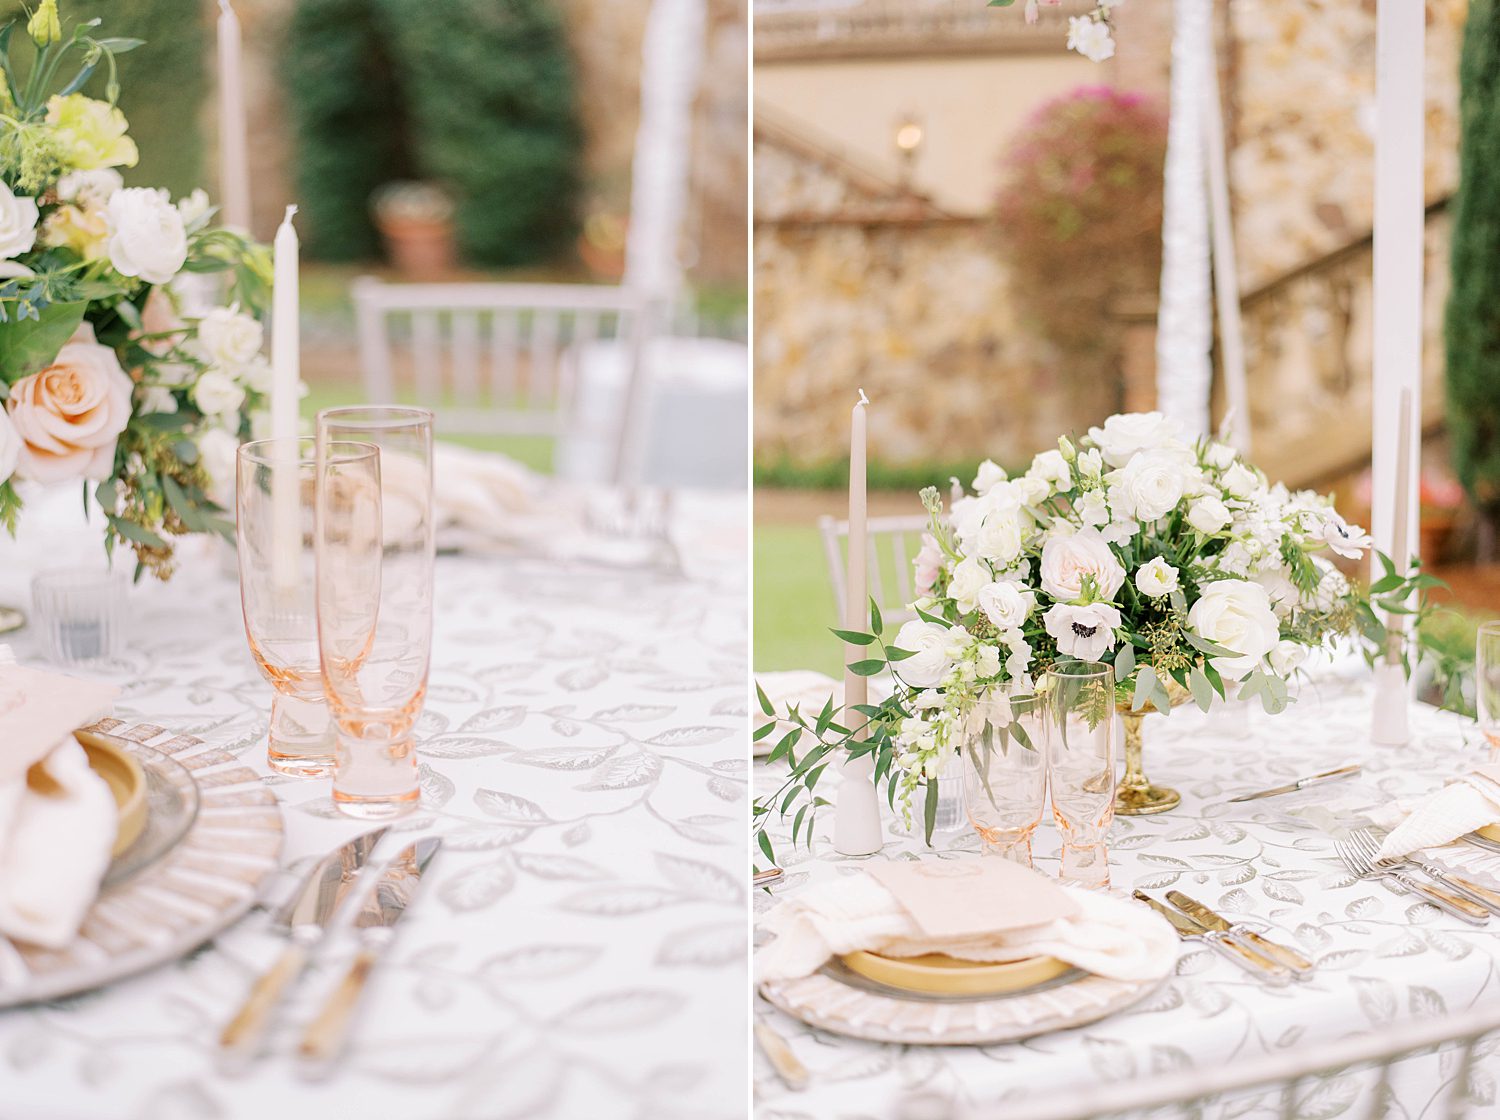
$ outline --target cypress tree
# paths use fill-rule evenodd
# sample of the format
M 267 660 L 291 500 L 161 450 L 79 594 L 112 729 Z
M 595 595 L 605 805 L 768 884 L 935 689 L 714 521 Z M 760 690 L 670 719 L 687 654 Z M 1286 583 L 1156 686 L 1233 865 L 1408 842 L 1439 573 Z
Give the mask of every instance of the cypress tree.
M 1451 238 L 1451 287 L 1445 321 L 1447 414 L 1454 468 L 1479 516 L 1478 552 L 1481 563 L 1496 559 L 1496 530 L 1500 522 L 1500 11 L 1495 0 L 1471 0 L 1460 62 L 1460 173 Z

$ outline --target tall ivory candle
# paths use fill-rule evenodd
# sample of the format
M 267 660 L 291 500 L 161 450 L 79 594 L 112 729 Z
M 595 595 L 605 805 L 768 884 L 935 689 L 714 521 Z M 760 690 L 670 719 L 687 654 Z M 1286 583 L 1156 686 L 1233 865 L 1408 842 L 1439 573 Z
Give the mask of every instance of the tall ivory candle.
M 300 567 L 301 527 L 299 485 L 295 439 L 299 436 L 300 357 L 299 352 L 299 247 L 293 220 L 297 206 L 289 206 L 273 243 L 274 267 L 272 301 L 272 374 L 270 413 L 272 438 L 285 441 L 273 464 L 272 491 L 274 529 L 273 576 L 279 587 L 295 587 Z
M 242 68 L 242 42 L 240 22 L 229 0 L 220 0 L 220 12 L 217 23 L 219 130 L 219 186 L 222 203 L 222 224 L 247 232 L 251 220 L 246 113 Z

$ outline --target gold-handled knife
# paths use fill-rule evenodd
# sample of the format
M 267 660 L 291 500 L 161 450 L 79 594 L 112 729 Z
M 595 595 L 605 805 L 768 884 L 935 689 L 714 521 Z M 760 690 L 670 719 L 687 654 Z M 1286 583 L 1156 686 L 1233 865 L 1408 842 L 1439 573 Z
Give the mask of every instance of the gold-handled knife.
M 326 1074 L 346 1042 L 352 1015 L 375 963 L 394 938 L 394 927 L 407 910 L 426 868 L 441 845 L 441 838 L 432 837 L 417 841 L 403 850 L 381 876 L 374 891 L 355 919 L 361 947 L 354 961 L 302 1038 L 298 1051 L 304 1076 L 317 1077 Z
M 1176 890 L 1169 890 L 1166 896 L 1169 903 L 1205 927 L 1248 943 L 1249 947 L 1293 971 L 1300 978 L 1311 974 L 1314 969 L 1313 963 L 1294 950 L 1267 938 L 1242 923 L 1231 923 L 1205 905 Z
M 755 1038 L 776 1072 L 789 1089 L 800 1092 L 806 1089 L 810 1075 L 806 1068 L 793 1052 L 785 1039 L 762 1021 L 756 1020 L 754 1027 Z
M 1349 778 L 1359 773 L 1361 769 L 1360 764 L 1353 764 L 1297 780 L 1287 784 L 1238 796 L 1228 799 L 1229 803 L 1243 802 L 1295 792 L 1321 783 Z
M 1223 934 L 1208 929 L 1188 916 L 1145 894 L 1137 889 L 1132 896 L 1149 906 L 1172 924 L 1180 939 L 1203 942 L 1249 973 L 1275 986 L 1282 986 L 1291 982 L 1292 974 L 1288 969 L 1241 943 L 1231 940 Z
M 300 976 L 314 947 L 321 939 L 372 852 L 387 830 L 383 827 L 355 838 L 322 858 L 272 920 L 291 940 L 273 966 L 256 980 L 240 1009 L 223 1029 L 219 1039 L 221 1069 L 230 1074 L 242 1072 L 258 1052 L 274 1010 L 286 989 Z

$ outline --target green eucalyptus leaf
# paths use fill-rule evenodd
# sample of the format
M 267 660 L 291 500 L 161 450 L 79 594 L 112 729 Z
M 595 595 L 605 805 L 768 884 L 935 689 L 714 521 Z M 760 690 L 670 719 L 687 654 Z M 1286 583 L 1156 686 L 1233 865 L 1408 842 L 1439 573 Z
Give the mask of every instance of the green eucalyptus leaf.
M 839 629 L 830 628 L 832 633 L 842 641 L 852 645 L 867 646 L 874 643 L 876 639 L 874 635 Z
M 87 302 L 53 303 L 39 309 L 38 318 L 12 321 L 0 332 L 0 377 L 12 383 L 49 365 L 83 320 Z
M 935 824 L 939 798 L 939 789 L 937 780 L 930 779 L 925 783 L 926 793 L 923 812 L 925 841 L 930 847 L 935 829 Z
M 873 676 L 879 673 L 885 668 L 886 664 L 885 660 L 862 660 L 846 666 L 850 671 L 857 675 L 866 677 Z

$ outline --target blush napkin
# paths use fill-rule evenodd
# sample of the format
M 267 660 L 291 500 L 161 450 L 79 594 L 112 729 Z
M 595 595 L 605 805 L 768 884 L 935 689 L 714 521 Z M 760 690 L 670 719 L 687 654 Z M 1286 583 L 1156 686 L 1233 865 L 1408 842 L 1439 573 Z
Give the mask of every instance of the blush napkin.
M 1461 777 L 1417 802 L 1391 830 L 1383 842 L 1378 856 L 1380 860 L 1396 858 L 1418 850 L 1445 845 L 1478 828 L 1500 822 L 1500 765 L 1484 765 Z M 1390 823 L 1403 814 L 1398 811 L 1390 815 Z
M 118 826 L 117 806 L 106 782 L 90 768 L 84 750 L 69 733 L 109 714 L 116 691 L 113 687 L 18 667 L 6 647 L 0 645 L 0 936 L 50 948 L 63 948 L 74 938 L 107 869 Z
M 938 952 L 961 960 L 1003 962 L 1049 955 L 1083 970 L 1112 979 L 1132 981 L 1159 979 L 1171 972 L 1177 957 L 1177 937 L 1168 923 L 1147 908 L 1113 896 L 1058 884 L 1035 872 L 1010 863 L 1009 867 L 1033 877 L 1036 882 L 1012 897 L 1015 903 L 1003 928 L 934 937 L 878 878 L 862 871 L 830 883 L 810 888 L 776 906 L 765 919 L 764 928 L 776 936 L 756 953 L 756 975 L 759 982 L 791 979 L 812 974 L 832 957 L 862 950 L 898 958 Z M 950 905 L 960 912 L 976 892 L 973 880 L 953 879 Z

